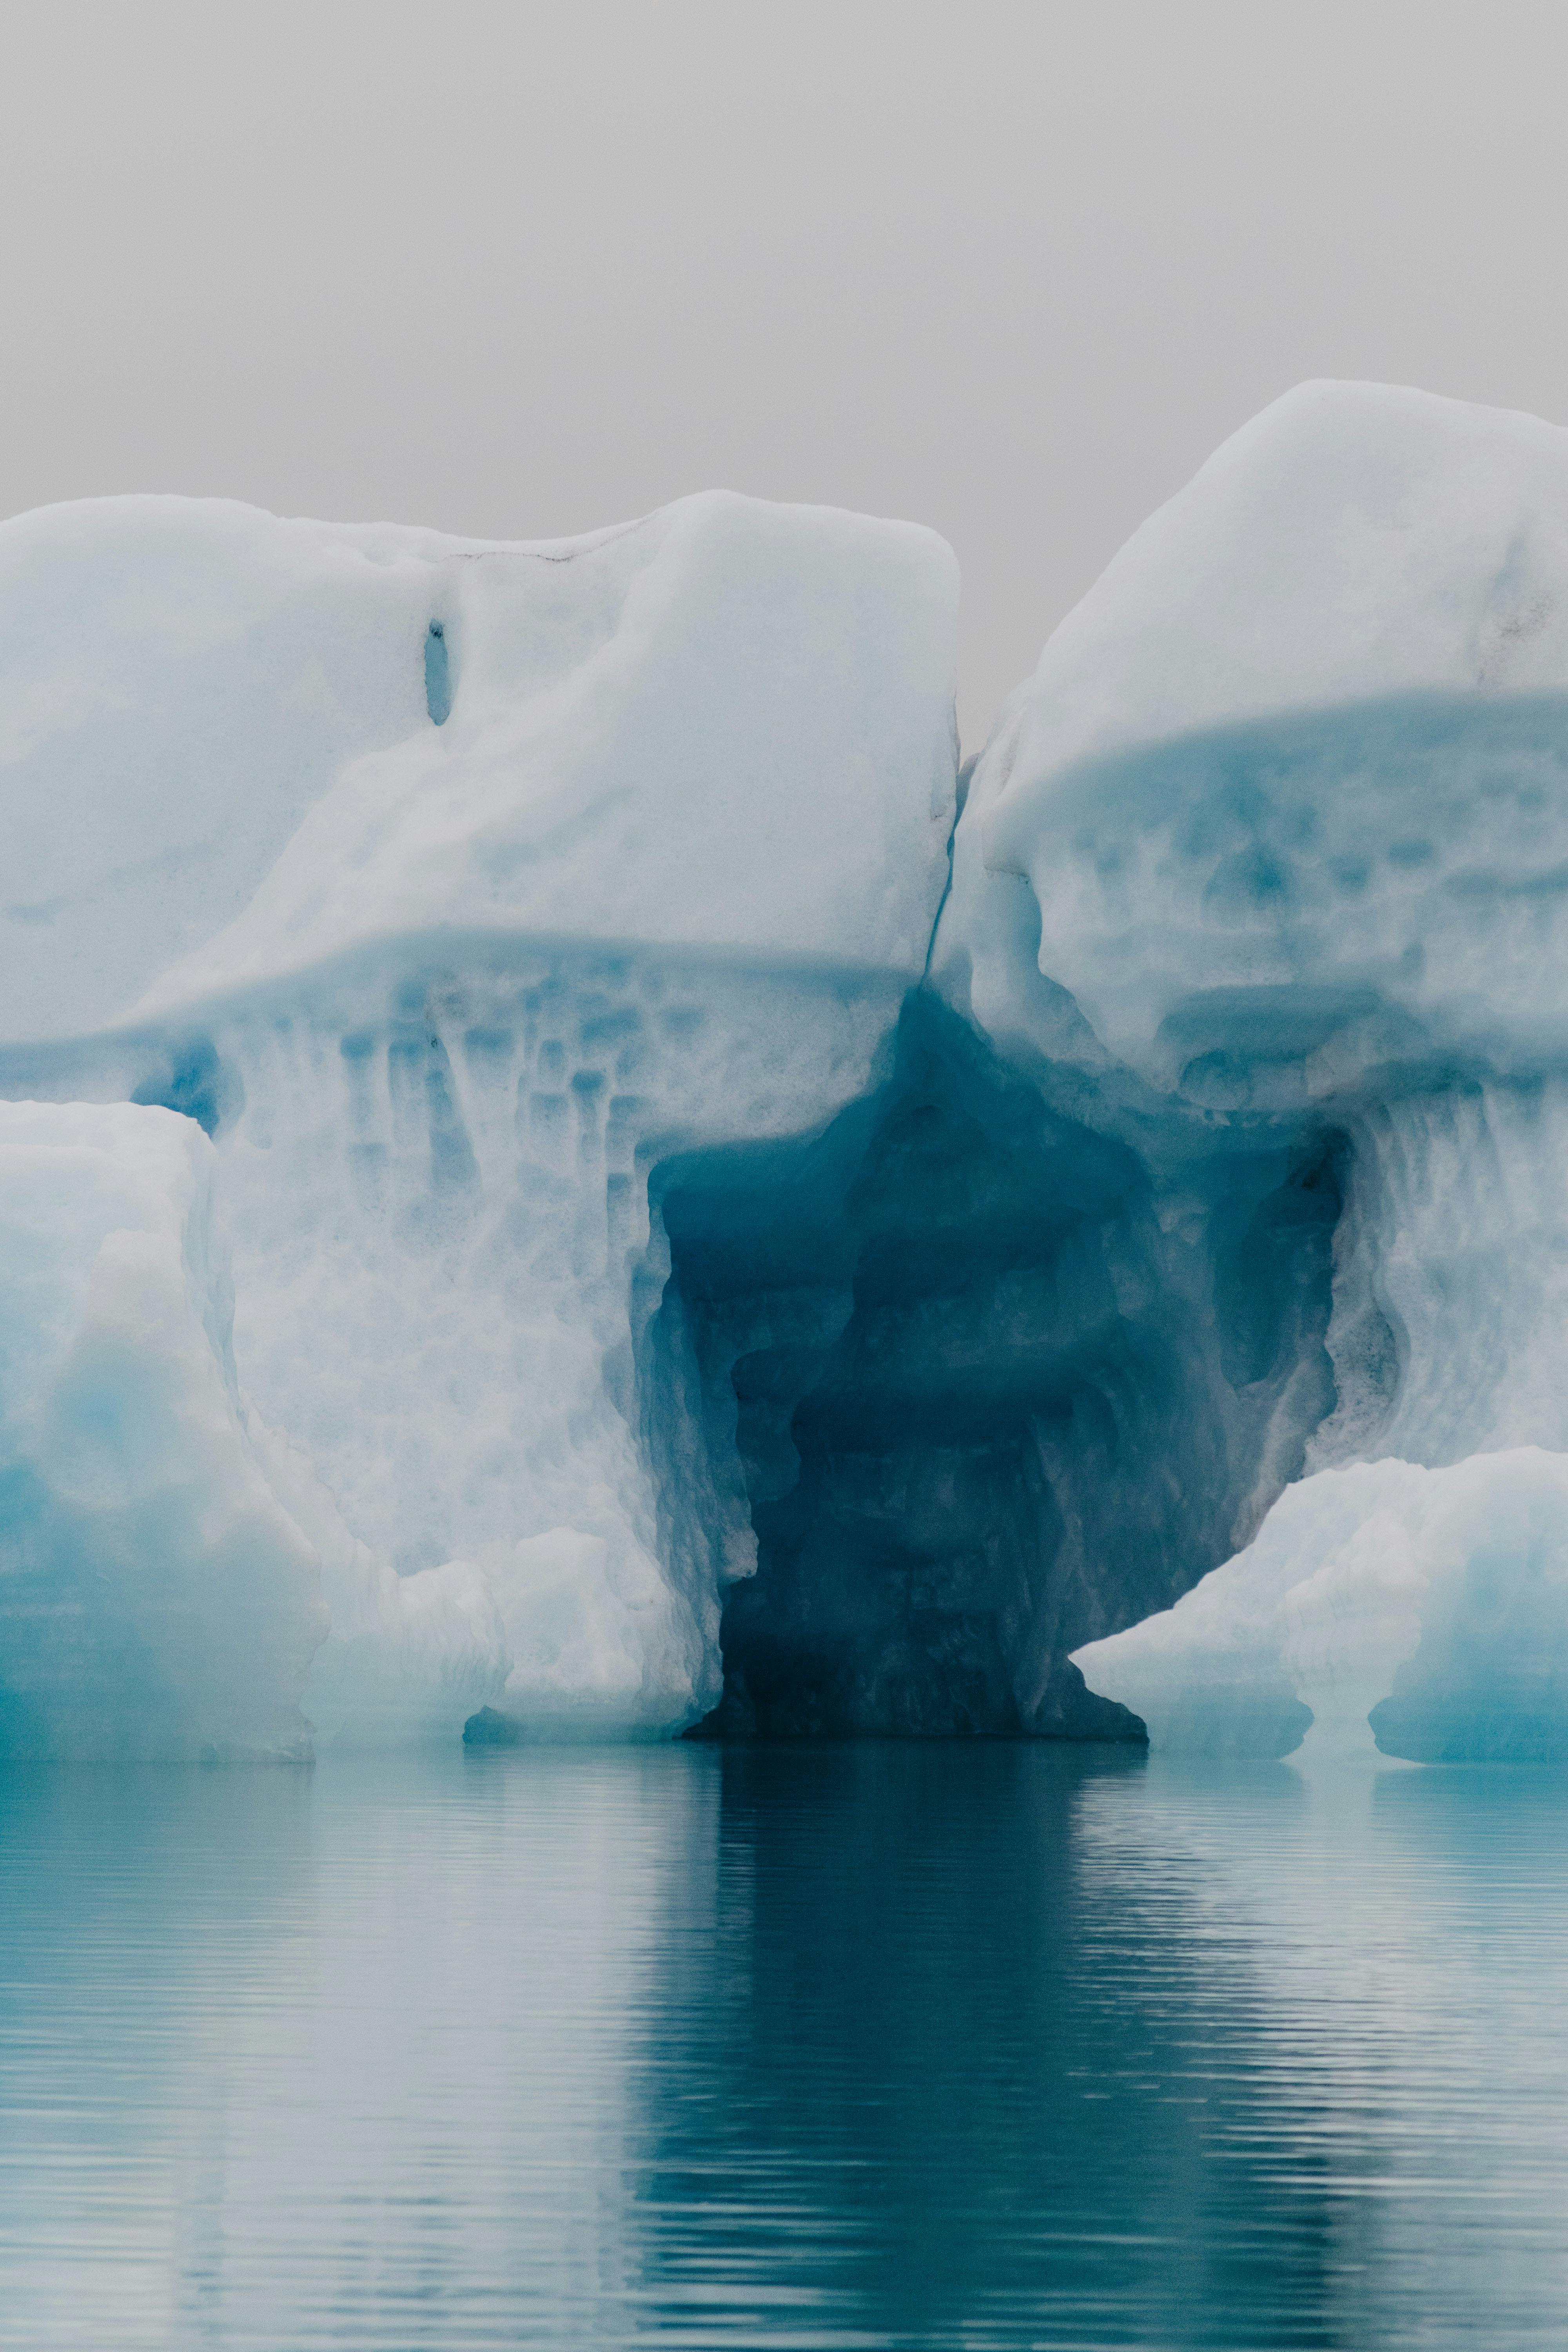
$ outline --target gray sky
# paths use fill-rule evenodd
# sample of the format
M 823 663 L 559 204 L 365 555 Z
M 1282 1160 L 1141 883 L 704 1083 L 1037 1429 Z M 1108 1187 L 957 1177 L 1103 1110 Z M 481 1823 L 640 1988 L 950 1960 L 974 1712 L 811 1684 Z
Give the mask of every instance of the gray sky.
M 95 5 L 12 10 L 0 50 L 0 510 L 132 488 L 237 495 L 284 512 L 414 521 L 499 537 L 585 530 L 710 483 L 925 520 L 953 541 L 965 573 L 960 715 L 971 748 L 1050 629 L 1140 520 L 1247 415 L 1305 375 L 1368 375 L 1567 418 L 1568 11 L 1558 0 L 1046 1 L 783 0 L 570 0 L 568 5 L 260 0 Z

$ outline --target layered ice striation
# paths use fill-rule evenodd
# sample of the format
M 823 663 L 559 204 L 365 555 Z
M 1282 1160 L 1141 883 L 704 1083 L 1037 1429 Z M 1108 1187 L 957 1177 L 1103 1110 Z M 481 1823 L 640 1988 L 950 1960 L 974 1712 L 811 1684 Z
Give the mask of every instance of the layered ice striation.
M 26 1751 L 265 1755 L 417 1738 L 973 1733 L 1128 1738 L 1247 1754 L 1554 1755 L 1568 1746 L 1562 1528 L 1568 1417 L 1568 436 L 1539 423 L 1379 387 L 1310 384 L 1247 425 L 1116 558 L 961 775 L 952 717 L 954 564 L 920 529 L 713 494 L 579 541 L 517 547 L 284 521 L 220 502 L 128 499 L 47 510 L 0 528 L 0 791 L 13 853 L 0 937 L 0 1220 L 12 1236 L 0 1522 L 0 1741 Z

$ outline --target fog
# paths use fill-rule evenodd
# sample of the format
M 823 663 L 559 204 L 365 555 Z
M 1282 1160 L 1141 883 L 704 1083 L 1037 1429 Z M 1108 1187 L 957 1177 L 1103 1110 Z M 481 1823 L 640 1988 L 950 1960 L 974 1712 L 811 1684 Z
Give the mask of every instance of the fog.
M 1562 107 L 1568 17 L 1558 6 L 1394 0 L 931 5 L 930 0 L 690 0 L 416 7 L 398 0 L 220 9 L 143 1 L 14 13 L 0 74 L 5 389 L 0 512 L 98 492 L 170 488 L 341 519 L 393 518 L 493 537 L 555 535 L 620 519 L 709 483 L 924 520 L 953 541 L 965 572 L 960 709 L 968 744 L 1129 531 L 1250 413 L 1306 375 L 1368 375 L 1559 417 L 1568 414 Z

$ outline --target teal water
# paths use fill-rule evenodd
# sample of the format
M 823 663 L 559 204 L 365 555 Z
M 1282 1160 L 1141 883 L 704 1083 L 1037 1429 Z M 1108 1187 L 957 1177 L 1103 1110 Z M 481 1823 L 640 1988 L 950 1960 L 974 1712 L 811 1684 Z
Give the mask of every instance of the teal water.
M 0 2343 L 6 2347 L 376 2348 L 658 2344 L 709 2347 L 1421 2347 L 1561 2345 L 1568 2323 L 1568 1780 L 1523 1771 L 1413 1771 L 1314 1787 L 1285 1767 L 1182 1773 L 1130 1750 L 878 1745 L 830 1749 L 495 1752 L 292 1771 L 13 1771 L 0 1780 Z

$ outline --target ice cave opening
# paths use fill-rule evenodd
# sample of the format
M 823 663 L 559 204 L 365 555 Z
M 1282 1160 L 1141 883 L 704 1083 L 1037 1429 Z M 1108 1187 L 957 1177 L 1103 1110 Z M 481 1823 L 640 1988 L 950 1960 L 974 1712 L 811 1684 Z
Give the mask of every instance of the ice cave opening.
M 1069 1652 L 1167 1606 L 1247 1538 L 1337 1402 L 1327 1338 L 1351 1146 L 1337 1129 L 1180 1112 L 1147 1125 L 1057 1099 L 1050 1071 L 1022 1075 L 928 990 L 906 1001 L 885 1082 L 808 1139 L 679 1153 L 652 1170 L 649 1204 L 668 1254 L 651 1258 L 640 1360 L 640 1417 L 661 1503 L 661 1549 L 706 1556 L 722 1588 L 723 1698 L 698 1732 L 781 1738 L 876 1733 L 1142 1738 L 1138 1717 L 1088 1690 Z

